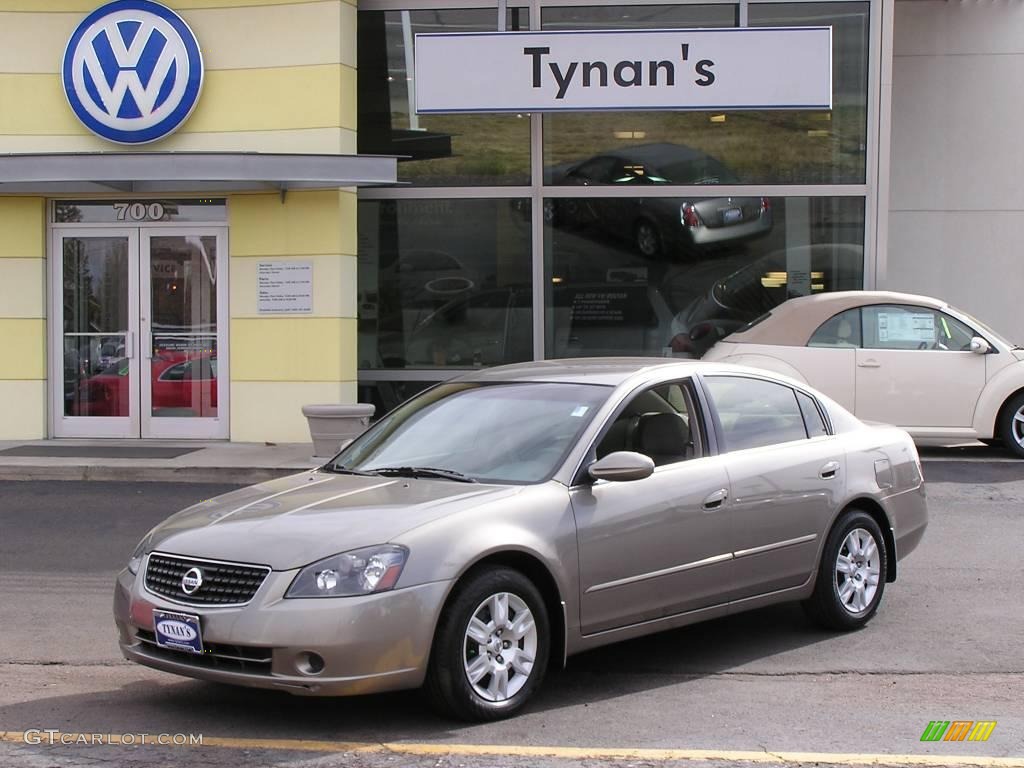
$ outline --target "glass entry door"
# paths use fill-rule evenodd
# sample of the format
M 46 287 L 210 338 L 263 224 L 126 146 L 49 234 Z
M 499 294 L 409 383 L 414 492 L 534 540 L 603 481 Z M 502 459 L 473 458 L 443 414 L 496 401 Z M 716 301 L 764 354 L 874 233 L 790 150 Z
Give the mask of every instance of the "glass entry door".
M 52 276 L 55 338 L 52 371 L 63 370 L 63 376 L 52 375 L 54 406 L 54 434 L 60 437 L 139 437 L 139 362 L 137 352 L 137 322 L 139 307 L 139 266 L 137 229 L 105 229 L 88 232 L 54 232 Z
M 54 229 L 52 246 L 53 370 L 64 369 L 59 385 L 53 376 L 53 434 L 58 437 L 181 438 L 228 438 L 226 361 L 218 358 L 226 349 L 226 325 L 219 316 L 226 304 L 226 231 L 223 227 L 113 228 Z
M 226 360 L 220 360 L 218 308 L 225 305 L 225 280 L 220 279 L 222 256 L 226 256 L 223 228 L 187 229 L 142 229 L 141 274 L 149 277 L 142 296 L 140 329 L 143 364 L 141 403 L 143 437 L 229 437 L 221 382 L 226 380 Z

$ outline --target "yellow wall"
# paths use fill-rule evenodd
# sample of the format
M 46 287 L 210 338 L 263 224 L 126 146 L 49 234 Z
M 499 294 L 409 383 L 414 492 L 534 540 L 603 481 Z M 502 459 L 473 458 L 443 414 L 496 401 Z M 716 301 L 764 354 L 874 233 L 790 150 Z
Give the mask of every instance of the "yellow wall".
M 197 36 L 204 57 L 205 73 L 203 91 L 193 115 L 173 136 L 146 146 L 148 150 L 240 151 L 354 153 L 356 120 L 356 13 L 354 5 L 344 0 L 325 0 L 290 2 L 169 0 L 165 3 L 179 12 Z M 123 151 L 115 145 L 94 136 L 78 121 L 69 108 L 61 86 L 60 69 L 66 41 L 85 14 L 102 4 L 102 0 L 57 2 L 0 0 L 0 152 Z
M 300 406 L 309 403 L 354 401 L 356 390 L 356 219 L 354 190 L 291 192 L 283 203 L 279 194 L 236 194 L 229 196 L 231 436 L 232 441 L 306 442 L 310 439 Z M 163 0 L 182 15 L 198 38 L 206 67 L 203 91 L 193 115 L 174 135 L 144 147 L 148 151 L 246 151 L 348 154 L 356 152 L 356 7 L 348 0 Z M 92 135 L 72 114 L 62 90 L 59 75 L 65 45 L 77 24 L 105 0 L 0 0 L 0 153 L 130 151 Z M 0 358 L 0 440 L 46 437 L 46 230 L 44 198 L 0 197 L 0 342 L 7 353 Z M 259 260 L 302 259 L 314 264 L 314 312 L 308 316 L 260 316 L 255 303 L 256 275 Z
M 0 439 L 38 439 L 46 436 L 46 325 L 44 219 L 45 203 L 42 198 L 16 197 L 0 197 L 0 330 L 0 347 L 5 351 L 0 357 Z
M 229 199 L 231 310 L 231 437 L 236 441 L 303 442 L 309 440 L 308 427 L 300 409 L 304 404 L 354 402 L 356 387 L 356 285 L 355 192 L 332 190 L 288 193 L 283 203 L 278 194 L 236 195 Z M 308 315 L 265 316 L 258 313 L 256 298 L 256 276 L 259 262 L 284 260 L 310 262 L 313 267 L 313 311 Z

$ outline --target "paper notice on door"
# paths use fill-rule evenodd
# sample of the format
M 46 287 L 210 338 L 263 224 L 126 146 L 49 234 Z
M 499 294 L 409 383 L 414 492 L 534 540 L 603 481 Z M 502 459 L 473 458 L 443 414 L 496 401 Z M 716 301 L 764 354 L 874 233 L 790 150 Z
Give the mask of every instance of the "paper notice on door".
M 879 312 L 877 316 L 878 326 L 878 341 L 883 342 L 921 342 L 934 343 L 936 339 L 935 317 L 934 313 L 886 312 Z

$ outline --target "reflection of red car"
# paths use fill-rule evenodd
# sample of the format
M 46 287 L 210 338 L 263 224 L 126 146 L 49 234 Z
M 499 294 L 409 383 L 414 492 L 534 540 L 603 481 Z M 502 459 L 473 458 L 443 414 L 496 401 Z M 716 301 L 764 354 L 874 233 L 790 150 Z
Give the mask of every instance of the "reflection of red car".
M 151 360 L 152 411 L 154 416 L 215 417 L 217 413 L 216 357 L 209 355 L 189 358 L 185 352 L 163 352 Z M 129 416 L 129 361 L 122 359 L 82 382 L 69 409 L 71 416 Z

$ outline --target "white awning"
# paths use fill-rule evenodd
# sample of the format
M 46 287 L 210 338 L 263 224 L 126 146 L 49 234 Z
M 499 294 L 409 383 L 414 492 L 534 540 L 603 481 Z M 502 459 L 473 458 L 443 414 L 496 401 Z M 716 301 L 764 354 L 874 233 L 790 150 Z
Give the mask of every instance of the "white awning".
M 290 189 L 316 189 L 394 184 L 397 180 L 397 158 L 393 156 L 361 155 L 233 153 L 207 152 L 94 152 L 94 153 L 0 154 L 0 194 L 62 195 L 118 192 L 136 194 L 167 193 L 223 193 L 237 191 L 284 191 Z

